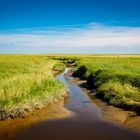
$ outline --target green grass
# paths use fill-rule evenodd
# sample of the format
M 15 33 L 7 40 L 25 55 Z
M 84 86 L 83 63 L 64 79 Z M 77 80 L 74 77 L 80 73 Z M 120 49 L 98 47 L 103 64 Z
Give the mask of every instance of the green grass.
M 51 102 L 52 102 L 60 98 L 65 95 L 67 89 L 63 84 L 59 82 L 54 79 L 53 70 L 54 67 L 59 67 L 58 71 L 61 71 L 60 67 L 64 64 L 60 64 L 60 62 L 48 59 L 48 57 L 39 55 L 0 55 L 0 117 L 1 119 L 5 119 L 9 117 L 13 114 L 12 117 L 18 117 L 17 111 L 18 109 L 18 112 L 22 112 L 26 110 L 34 110 L 36 107 L 41 106 L 39 107 L 44 106 Z
M 64 70 L 65 68 L 65 67 L 64 63 L 60 62 L 56 63 L 53 67 L 53 71 L 60 72 Z
M 112 105 L 128 109 L 137 110 L 135 111 L 140 111 L 140 59 L 139 55 L 134 57 L 135 56 L 126 56 L 124 55 L 117 57 L 117 55 L 113 57 L 114 56 L 108 56 L 108 55 L 92 57 L 87 55 L 86 57 L 81 56 L 79 61 L 75 62 L 77 66 L 73 75 L 81 77 L 87 80 L 87 82 L 92 88 L 96 89 L 97 95 L 101 97 L 105 100 Z
M 57 100 L 63 96 L 68 89 L 61 83 L 55 80 L 54 81 L 54 76 L 53 71 L 58 72 L 64 70 L 65 66 L 70 64 L 75 64 L 74 75 L 81 77 L 87 80 L 87 84 L 96 90 L 97 95 L 102 98 L 110 104 L 116 106 L 124 108 L 129 109 L 135 110 L 136 112 L 140 112 L 140 55 L 75 55 L 14 55 L 0 55 L 0 118 L 3 119 L 10 117 L 10 118 L 14 118 L 22 116 L 23 112 L 29 111 L 29 110 L 33 111 L 34 109 L 42 107 L 53 101 Z M 63 64 L 58 60 L 61 60 L 64 64 Z

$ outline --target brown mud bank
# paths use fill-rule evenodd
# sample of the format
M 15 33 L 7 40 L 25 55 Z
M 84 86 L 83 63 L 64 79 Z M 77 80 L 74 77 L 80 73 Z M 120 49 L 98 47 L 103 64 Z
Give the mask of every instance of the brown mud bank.
M 46 107 L 54 102 L 61 102 L 61 99 L 63 102 L 67 96 L 68 89 L 67 91 L 61 92 L 62 93 L 58 95 L 58 97 L 47 101 L 43 100 L 45 101 L 30 104 L 26 104 L 22 106 L 13 107 L 12 109 L 12 107 L 7 109 L 5 109 L 1 107 L 0 108 L 0 122 L 3 121 L 10 119 L 25 118 L 33 112 L 40 109 L 46 108 Z M 64 67 L 63 69 L 57 69 L 59 70 L 52 69 L 52 72 L 54 76 L 55 77 L 64 71 Z
M 28 113 L 28 115 L 24 118 L 11 119 L 4 121 L 0 121 L 0 137 L 2 140 L 7 139 L 5 140 L 14 138 L 14 136 L 23 131 L 29 127 L 31 127 L 33 125 L 49 120 L 55 120 L 69 117 L 74 115 L 73 113 L 65 108 L 64 107 L 64 100 L 61 100 L 61 101 L 50 104 L 46 107 L 35 111 L 33 112 Z
M 58 102 L 65 99 L 67 95 L 67 92 L 64 92 L 57 97 L 57 98 L 46 102 L 46 101 L 38 103 L 30 104 L 32 105 L 28 105 L 26 106 L 25 104 L 25 108 L 23 105 L 23 107 L 19 107 L 11 109 L 6 110 L 2 109 L 0 109 L 0 121 L 4 121 L 10 119 L 25 118 L 30 114 L 35 111 L 40 109 L 44 108 L 50 104 L 52 104 L 54 102 Z
M 101 99 L 97 96 L 96 97 L 96 92 L 92 89 L 86 84 L 87 82 L 87 81 L 82 79 L 78 77 L 73 77 L 74 80 L 72 81 L 76 84 L 80 86 L 83 91 L 85 91 L 90 98 L 101 110 L 101 112 L 103 119 L 113 122 L 115 122 L 123 126 L 124 127 L 128 128 L 133 129 L 136 131 L 140 131 L 140 116 L 138 116 L 135 112 L 131 111 L 129 111 L 119 108 L 115 107 L 111 105 L 110 105 Z M 68 79 L 68 77 L 72 76 L 73 71 L 72 70 L 70 71 L 64 76 Z

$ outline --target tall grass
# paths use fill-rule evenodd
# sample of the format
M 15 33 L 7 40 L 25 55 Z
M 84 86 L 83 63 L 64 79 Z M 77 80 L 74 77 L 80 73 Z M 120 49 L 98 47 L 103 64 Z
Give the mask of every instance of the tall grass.
M 19 116 L 19 114 L 23 114 L 26 110 L 34 110 L 35 108 L 39 108 L 42 106 L 46 105 L 51 102 L 58 99 L 63 96 L 67 90 L 67 89 L 63 84 L 59 82 L 54 80 L 53 72 L 53 68 L 58 62 L 53 60 L 49 60 L 47 57 L 43 56 L 13 55 L 1 55 L 0 58 L 0 119 L 5 119 L 11 116 L 14 118 Z
M 81 57 L 80 61 L 77 62 L 77 67 L 74 73 L 74 75 L 87 79 L 87 83 L 97 91 L 97 95 L 98 95 L 113 105 L 129 109 L 133 109 L 135 108 L 139 109 L 136 111 L 140 111 L 140 57 L 109 57 L 105 56 L 107 57 Z

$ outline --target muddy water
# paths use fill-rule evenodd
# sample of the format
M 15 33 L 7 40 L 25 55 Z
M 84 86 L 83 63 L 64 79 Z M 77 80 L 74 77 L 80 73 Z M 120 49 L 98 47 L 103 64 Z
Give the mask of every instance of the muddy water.
M 102 116 L 102 112 L 100 108 L 90 98 L 74 81 L 73 77 L 69 77 L 65 78 L 64 74 L 68 72 L 69 69 L 67 68 L 64 73 L 58 76 L 57 79 L 63 82 L 68 86 L 69 90 L 69 97 L 67 100 L 65 104 L 65 108 L 61 109 L 59 108 L 63 108 L 56 104 L 53 110 L 49 112 L 50 114 L 51 115 L 47 114 L 48 110 L 43 110 L 46 112 L 42 114 L 40 112 L 37 114 L 40 114 L 40 118 L 43 114 L 43 118 L 45 118 L 45 114 L 47 116 L 52 116 L 48 119 L 44 119 L 41 122 L 40 119 L 37 119 L 36 123 L 27 123 L 29 127 L 26 127 L 20 131 L 14 131 L 12 139 L 17 140 L 32 140 L 30 139 L 37 140 L 39 139 L 44 140 L 89 140 L 87 139 L 96 140 L 140 140 L 140 134 L 125 128 L 118 124 L 104 120 Z M 7 134 L 5 131 L 5 137 L 1 137 L 4 134 L 0 133 L 0 140 L 4 138 L 8 139 L 12 137 L 7 136 L 11 132 L 12 134 L 12 125 L 3 125 L 3 130 L 5 126 L 6 127 L 9 127 Z M 22 119 L 22 121 L 26 123 L 27 119 Z M 20 129 L 22 127 L 22 123 L 18 123 L 20 124 Z M 53 117 L 56 114 L 58 114 L 57 117 Z M 30 119 L 34 118 L 33 115 Z M 15 122 L 17 125 L 17 120 Z M 62 114 L 66 114 L 67 115 L 62 115 Z M 50 110 L 52 110 L 51 108 L 50 106 Z M 28 121 L 31 122 L 33 121 Z M 8 123 L 11 124 L 13 123 Z M 1 128 L 0 131 L 2 130 Z

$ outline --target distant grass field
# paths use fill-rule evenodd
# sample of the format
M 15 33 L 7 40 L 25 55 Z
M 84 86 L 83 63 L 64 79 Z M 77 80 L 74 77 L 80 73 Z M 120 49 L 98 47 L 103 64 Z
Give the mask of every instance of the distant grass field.
M 53 71 L 54 67 L 57 71 L 61 71 L 64 69 L 64 65 L 61 63 L 57 61 L 48 59 L 48 57 L 39 55 L 0 55 L 0 119 L 14 118 L 21 117 L 28 111 L 32 111 L 43 106 L 60 98 L 66 93 L 67 89 L 63 84 L 59 82 L 54 79 Z
M 75 76 L 78 76 L 83 78 L 87 80 L 87 84 L 89 85 L 96 90 L 97 95 L 104 99 L 105 100 L 112 105 L 120 107 L 127 109 L 131 109 L 136 111 L 140 113 L 140 55 L 75 55 L 77 56 L 71 55 L 64 55 L 60 56 L 55 54 L 54 58 L 57 59 L 62 60 L 67 63 L 68 62 L 74 62 L 76 66 L 74 73 Z

